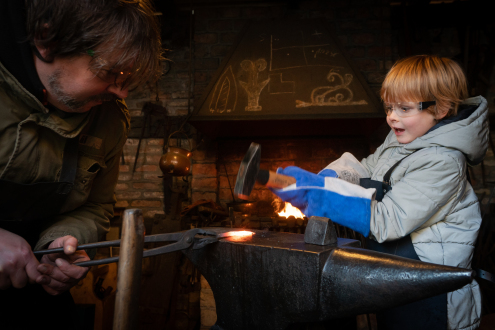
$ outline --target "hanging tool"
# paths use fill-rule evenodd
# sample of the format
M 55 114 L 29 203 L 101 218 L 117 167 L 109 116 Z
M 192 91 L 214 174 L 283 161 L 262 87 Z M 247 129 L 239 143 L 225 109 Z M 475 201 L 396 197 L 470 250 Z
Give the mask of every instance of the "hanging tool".
M 226 233 L 219 235 L 215 232 L 204 230 L 199 228 L 195 228 L 190 230 L 181 232 L 152 235 L 144 236 L 144 243 L 175 242 L 175 243 L 153 249 L 145 250 L 143 253 L 143 258 L 154 256 L 166 253 L 173 252 L 190 248 L 192 246 L 193 249 L 200 249 L 207 245 L 218 241 L 219 238 L 227 237 Z M 108 241 L 78 245 L 77 250 L 107 247 L 116 246 L 120 246 L 121 240 L 114 240 L 112 241 Z M 110 258 L 87 261 L 76 263 L 74 265 L 85 267 L 111 263 L 119 261 L 119 257 L 110 257 Z M 34 255 L 41 255 L 55 253 L 64 253 L 64 248 L 55 248 L 53 249 L 34 251 Z M 198 239 L 194 239 L 196 235 L 200 235 L 211 236 Z
M 132 170 L 133 174 L 135 171 L 138 159 L 139 156 L 141 143 L 144 136 L 145 131 L 148 121 L 150 117 L 150 104 L 152 103 L 147 102 L 144 106 L 142 110 L 143 114 L 144 112 L 144 117 L 143 124 L 142 128 L 137 147 L 137 149 L 134 162 L 133 171 Z

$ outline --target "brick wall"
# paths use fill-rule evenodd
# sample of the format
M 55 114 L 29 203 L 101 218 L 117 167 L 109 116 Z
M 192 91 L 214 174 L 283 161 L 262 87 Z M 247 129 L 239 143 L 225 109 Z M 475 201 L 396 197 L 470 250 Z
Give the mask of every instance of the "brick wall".
M 217 201 L 218 186 L 217 169 L 217 157 L 216 148 L 211 147 L 206 149 L 194 151 L 192 158 L 193 162 L 192 169 L 192 174 L 193 176 L 191 185 L 192 187 L 192 194 L 191 198 L 193 203 L 199 200 L 203 199 Z
M 139 208 L 143 210 L 145 217 L 152 217 L 158 213 L 163 213 L 163 191 L 161 181 L 159 177 L 162 173 L 159 167 L 159 162 L 160 158 L 163 153 L 163 139 L 145 139 L 141 141 L 140 150 L 135 170 L 134 167 L 139 140 L 132 138 L 128 139 L 124 147 L 124 160 L 120 167 L 119 180 L 116 189 L 116 197 L 118 201 L 115 207 L 134 208 Z

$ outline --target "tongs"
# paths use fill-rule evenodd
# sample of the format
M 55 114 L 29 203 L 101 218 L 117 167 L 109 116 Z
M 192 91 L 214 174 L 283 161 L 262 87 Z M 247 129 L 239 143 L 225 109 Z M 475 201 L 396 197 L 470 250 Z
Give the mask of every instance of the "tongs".
M 145 250 L 143 253 L 143 258 L 154 256 L 166 253 L 173 252 L 190 248 L 192 244 L 192 249 L 200 249 L 207 245 L 218 241 L 224 235 L 218 235 L 217 233 L 198 228 L 180 232 L 162 234 L 150 235 L 144 237 L 144 243 L 173 242 L 177 242 L 171 244 L 156 248 Z M 79 245 L 76 250 L 99 248 L 105 247 L 120 246 L 121 240 L 115 240 L 111 241 L 106 241 Z M 118 256 L 103 259 L 93 260 L 76 263 L 74 265 L 86 267 L 111 263 L 120 261 Z M 41 255 L 55 253 L 63 253 L 64 251 L 63 247 L 59 248 L 49 249 L 34 251 L 34 255 Z M 205 237 L 198 240 L 194 239 L 196 235 L 214 236 L 212 237 Z

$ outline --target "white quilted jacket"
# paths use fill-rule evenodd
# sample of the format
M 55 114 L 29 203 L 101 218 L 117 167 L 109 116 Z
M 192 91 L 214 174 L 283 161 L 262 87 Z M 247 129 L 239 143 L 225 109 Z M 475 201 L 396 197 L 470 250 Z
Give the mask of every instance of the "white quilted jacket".
M 351 169 L 347 166 L 342 167 L 344 158 L 353 158 L 349 153 L 327 167 L 336 169 L 340 178 L 344 168 L 360 177 L 370 177 L 374 180 L 382 181 L 385 174 L 395 163 L 414 151 L 418 151 L 401 162 L 391 175 L 392 190 L 385 195 L 381 202 L 373 201 L 370 223 L 370 236 L 381 242 L 394 240 L 410 234 L 415 250 L 421 261 L 470 269 L 475 244 L 481 222 L 480 208 L 477 197 L 466 177 L 467 163 L 471 165 L 479 164 L 485 155 L 488 145 L 489 131 L 487 102 L 482 96 L 467 99 L 463 104 L 462 110 L 471 105 L 471 110 L 464 111 L 464 118 L 469 113 L 468 117 L 463 119 L 462 112 L 455 119 L 445 120 L 424 135 L 407 144 L 400 144 L 397 140 L 395 134 L 391 131 L 382 145 L 371 155 L 360 162 L 365 168 L 358 165 Z M 448 329 L 475 329 L 479 326 L 481 311 L 481 298 L 478 284 L 474 281 L 458 290 L 448 293 Z

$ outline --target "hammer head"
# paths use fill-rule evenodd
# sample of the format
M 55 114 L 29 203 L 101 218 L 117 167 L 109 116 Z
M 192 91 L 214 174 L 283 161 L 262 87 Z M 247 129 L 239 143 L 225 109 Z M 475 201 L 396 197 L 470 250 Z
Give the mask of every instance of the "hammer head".
M 241 163 L 238 174 L 234 190 L 234 194 L 240 198 L 247 200 L 254 186 L 257 179 L 260 164 L 261 150 L 260 145 L 252 142 L 249 148 Z

